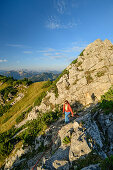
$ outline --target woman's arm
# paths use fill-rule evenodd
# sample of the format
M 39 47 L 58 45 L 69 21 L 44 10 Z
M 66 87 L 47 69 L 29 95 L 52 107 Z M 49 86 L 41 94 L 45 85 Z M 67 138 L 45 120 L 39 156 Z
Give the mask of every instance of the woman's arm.
M 65 103 L 63 106 L 63 114 L 65 110 Z

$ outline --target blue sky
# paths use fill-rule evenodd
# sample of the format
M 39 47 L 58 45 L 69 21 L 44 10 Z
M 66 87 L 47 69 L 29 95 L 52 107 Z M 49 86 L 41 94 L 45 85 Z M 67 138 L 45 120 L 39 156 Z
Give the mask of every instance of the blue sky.
M 0 0 L 0 70 L 17 70 L 22 69 L 37 70 L 62 70 L 71 63 L 88 44 L 99 38 L 103 40 L 108 39 L 113 43 L 113 0 Z

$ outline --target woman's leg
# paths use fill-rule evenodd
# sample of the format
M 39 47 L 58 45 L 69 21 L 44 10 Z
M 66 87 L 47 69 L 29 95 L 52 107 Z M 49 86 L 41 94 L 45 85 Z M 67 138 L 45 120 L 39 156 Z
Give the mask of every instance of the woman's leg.
M 71 113 L 69 112 L 65 112 L 65 122 L 68 123 L 69 121 L 69 117 L 67 116 Z

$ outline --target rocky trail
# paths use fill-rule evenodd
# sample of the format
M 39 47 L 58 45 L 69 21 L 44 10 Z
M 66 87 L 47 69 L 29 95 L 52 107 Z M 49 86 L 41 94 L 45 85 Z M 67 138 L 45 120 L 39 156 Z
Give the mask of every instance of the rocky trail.
M 95 151 L 95 155 L 98 151 L 98 155 L 103 159 L 105 159 L 109 154 L 113 153 L 113 135 L 111 131 L 113 130 L 113 116 L 111 116 L 111 114 L 107 115 L 107 116 L 103 114 L 101 110 L 99 110 L 96 112 L 92 114 L 93 108 L 91 107 L 88 111 L 87 113 L 86 110 L 84 114 L 84 112 L 79 113 L 80 117 L 76 118 L 72 118 L 69 124 L 65 125 L 63 119 L 59 120 L 46 131 L 46 137 L 44 141 L 44 145 L 46 146 L 50 144 L 51 146 L 47 153 L 44 154 L 42 160 L 42 165 L 38 164 L 36 165 L 34 169 L 45 169 L 51 170 L 56 169 L 67 170 L 71 168 L 73 168 L 73 162 L 77 160 L 78 159 L 83 159 L 90 153 L 91 153 L 93 149 Z M 106 136 L 103 132 L 102 127 L 103 122 L 105 123 L 104 128 L 106 128 L 107 133 L 109 137 L 108 138 L 108 144 L 104 144 Z M 95 169 L 95 168 L 99 169 L 99 164 L 95 164 L 91 166 L 91 169 Z M 64 141 L 65 137 L 66 139 L 67 137 L 71 140 L 70 141 L 67 145 Z M 53 143 L 51 143 L 51 140 L 53 140 Z M 100 119 L 101 116 L 101 121 Z
M 47 170 L 45 169 L 52 170 L 56 169 L 61 170 L 65 170 L 74 169 L 74 166 L 77 166 L 76 163 L 74 164 L 77 160 L 84 159 L 82 160 L 87 159 L 87 155 L 89 155 L 93 150 L 93 154 L 98 156 L 102 159 L 104 159 L 108 156 L 112 154 L 113 154 L 113 117 L 112 113 L 105 115 L 102 110 L 98 108 L 98 104 L 96 104 L 85 109 L 79 113 L 79 117 L 70 117 L 70 123 L 66 124 L 65 125 L 64 119 L 63 117 L 59 118 L 59 120 L 54 123 L 46 130 L 44 135 L 41 135 L 35 138 L 35 144 L 30 147 L 24 148 L 24 155 L 25 153 L 31 155 L 22 157 L 20 156 L 20 152 L 17 152 L 17 154 L 6 162 L 5 169 L 7 169 L 10 167 L 14 168 L 15 170 L 19 168 L 18 167 L 20 164 L 22 168 L 26 170 L 30 169 L 35 170 Z M 92 165 L 86 165 L 91 169 L 100 169 L 99 164 L 100 163 L 94 162 L 93 161 Z M 68 142 L 65 142 L 65 139 L 69 139 Z
M 66 151 L 64 151 L 60 148 L 59 147 L 61 144 L 61 142 L 59 138 L 59 131 L 65 126 L 66 126 L 65 122 L 64 117 L 61 117 L 60 119 L 49 127 L 49 129 L 47 129 L 45 133 L 46 133 L 46 136 L 44 140 L 44 146 L 48 148 L 46 151 L 45 151 L 40 155 L 39 156 L 38 158 L 37 156 L 37 161 L 33 168 L 35 170 L 37 166 L 38 168 L 40 164 L 41 161 L 43 165 L 46 161 L 47 160 L 51 158 L 51 157 L 58 148 L 59 148 L 62 153 L 61 156 L 60 160 L 61 158 L 62 160 L 62 154 L 67 157 L 66 154 L 67 156 L 69 151 L 67 148 Z M 59 158 L 59 155 L 57 155 L 57 152 L 56 154 L 49 163 L 51 164 L 58 156 Z M 70 117 L 70 122 L 69 124 L 73 122 L 76 118 L 76 116 L 72 117 Z M 39 141 L 40 136 L 36 141 L 36 143 L 38 139 Z M 29 160 L 31 161 L 34 159 Z M 37 145 L 36 146 L 37 148 Z

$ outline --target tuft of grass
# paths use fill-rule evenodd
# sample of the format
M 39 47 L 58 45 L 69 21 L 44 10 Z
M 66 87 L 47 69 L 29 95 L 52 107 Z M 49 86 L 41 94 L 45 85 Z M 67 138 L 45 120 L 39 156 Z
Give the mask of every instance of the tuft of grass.
M 78 59 L 74 59 L 76 60 L 73 60 L 71 64 L 76 64 Z
M 71 142 L 71 138 L 67 136 L 63 139 L 63 143 L 65 144 L 69 144 Z
M 77 79 L 76 79 L 73 84 L 74 85 L 76 85 L 79 80 Z
M 84 54 L 82 53 L 86 50 L 84 49 L 80 54 L 79 56 L 83 56 Z
M 77 63 L 77 67 L 78 67 L 83 63 L 81 61 Z
M 90 71 L 86 71 L 85 73 L 86 81 L 87 79 L 87 84 L 91 84 L 89 83 L 93 82 L 93 78 L 91 76 L 91 72 Z
M 104 76 L 105 72 L 106 71 L 100 71 L 98 72 L 97 72 L 96 76 L 99 77 Z

